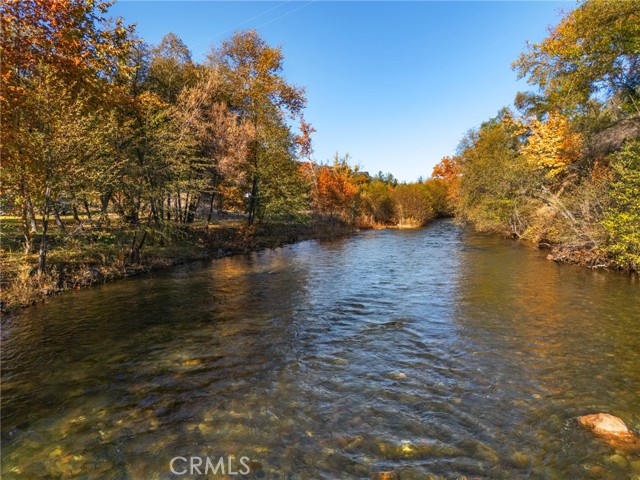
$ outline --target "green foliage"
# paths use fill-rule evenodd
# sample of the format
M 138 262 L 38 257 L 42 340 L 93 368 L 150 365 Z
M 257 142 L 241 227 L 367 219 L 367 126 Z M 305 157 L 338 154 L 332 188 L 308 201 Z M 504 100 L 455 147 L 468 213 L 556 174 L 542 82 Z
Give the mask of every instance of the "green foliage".
M 258 156 L 257 173 L 260 183 L 260 187 L 257 191 L 259 197 L 256 203 L 258 209 L 257 214 L 258 219 L 275 220 L 306 220 L 306 213 L 309 209 L 309 186 L 307 182 L 300 174 L 299 165 L 295 160 L 295 143 L 290 131 L 285 125 L 278 124 L 270 126 L 262 146 L 265 150 L 264 154 Z
M 423 226 L 435 217 L 432 198 L 428 188 L 424 183 L 412 183 L 410 184 L 400 184 L 394 189 L 392 197 L 395 204 L 396 220 L 398 225 L 403 226 Z
M 181 39 L 171 32 L 163 37 L 158 45 L 151 50 L 150 60 L 148 65 L 147 82 L 149 90 L 159 95 L 162 100 L 168 103 L 176 103 L 178 97 L 184 88 L 193 85 L 196 79 L 196 66 L 191 58 L 191 52 Z
M 390 224 L 394 221 L 396 206 L 393 197 L 393 187 L 384 180 L 380 180 L 381 172 L 380 174 L 369 183 L 364 186 L 362 194 L 363 214 L 367 217 L 374 223 L 383 224 Z
M 623 268 L 638 270 L 640 246 L 640 153 L 638 135 L 640 131 L 640 0 L 613 2 L 602 0 L 587 0 L 568 13 L 543 41 L 530 46 L 514 64 L 520 78 L 526 78 L 538 91 L 517 94 L 515 104 L 525 118 L 515 119 L 506 111 L 465 136 L 459 148 L 460 175 L 452 196 L 456 204 L 456 215 L 483 230 L 498 231 L 557 245 L 560 258 L 601 264 L 603 251 L 608 254 L 611 263 Z M 609 167 L 603 157 L 611 151 L 619 153 L 612 155 Z
M 282 74 L 283 56 L 280 48 L 271 47 L 253 30 L 235 34 L 210 55 L 211 62 L 219 71 L 223 80 L 228 86 L 231 110 L 237 114 L 239 119 L 251 127 L 251 136 L 244 166 L 244 176 L 247 182 L 247 205 L 248 221 L 250 225 L 276 204 L 280 213 L 287 204 L 286 193 L 294 194 L 294 188 L 277 188 L 274 183 L 264 185 L 272 178 L 277 165 L 284 166 L 280 170 L 283 176 L 282 183 L 290 186 L 296 183 L 296 179 L 290 176 L 288 172 L 298 172 L 292 167 L 295 160 L 295 141 L 291 136 L 286 123 L 287 118 L 295 118 L 300 116 L 306 101 L 304 90 L 288 83 Z M 289 203 L 291 215 L 300 213 L 294 209 L 299 206 L 299 195 Z
M 517 125 L 513 122 L 510 113 L 504 110 L 499 116 L 485 123 L 476 131 L 471 131 L 461 144 L 459 151 L 459 160 L 462 173 L 459 186 L 459 199 L 456 212 L 458 216 L 474 225 L 479 229 L 506 233 L 520 237 L 530 225 L 531 201 L 527 196 L 535 186 L 537 179 L 534 169 L 523 159 L 520 150 L 522 142 Z
M 434 214 L 438 217 L 449 217 L 453 215 L 453 206 L 449 196 L 447 180 L 440 178 L 430 178 L 425 181 L 425 187 L 430 197 Z
M 543 95 L 542 102 L 555 108 L 587 108 L 590 98 L 605 102 L 615 96 L 620 96 L 626 108 L 633 112 L 637 110 L 634 104 L 640 97 L 640 71 L 638 67 L 640 51 L 640 0 L 611 1 L 607 0 L 587 0 L 574 10 L 567 13 L 558 26 L 551 30 L 548 38 L 530 47 L 514 64 L 520 78 L 527 77 L 529 82 L 539 87 Z
M 613 155 L 612 164 L 614 179 L 610 187 L 611 205 L 607 212 L 603 222 L 609 237 L 605 248 L 616 264 L 623 268 L 627 268 L 638 271 L 640 267 L 640 139 L 626 145 L 621 151 Z

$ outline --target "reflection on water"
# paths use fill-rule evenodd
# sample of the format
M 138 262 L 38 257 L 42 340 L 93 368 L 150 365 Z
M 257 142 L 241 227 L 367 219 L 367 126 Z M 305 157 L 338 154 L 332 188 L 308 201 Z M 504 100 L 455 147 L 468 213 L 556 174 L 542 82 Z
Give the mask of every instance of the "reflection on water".
M 612 449 L 576 425 L 575 416 L 602 410 L 622 417 L 632 428 L 640 429 L 640 291 L 635 278 L 546 262 L 540 253 L 513 242 L 461 231 L 449 222 L 436 222 L 427 229 L 414 231 L 375 231 L 329 243 L 306 242 L 278 250 L 195 265 L 63 296 L 27 310 L 2 328 L 2 478 L 173 478 L 168 463 L 175 456 L 251 458 L 249 478 L 370 478 L 375 472 L 394 470 L 402 480 L 422 478 L 631 478 L 640 475 L 640 454 Z

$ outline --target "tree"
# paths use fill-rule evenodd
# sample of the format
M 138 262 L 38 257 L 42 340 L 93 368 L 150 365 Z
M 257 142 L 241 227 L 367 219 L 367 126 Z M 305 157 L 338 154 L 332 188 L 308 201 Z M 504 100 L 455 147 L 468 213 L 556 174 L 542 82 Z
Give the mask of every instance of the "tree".
M 197 67 L 192 60 L 190 50 L 178 36 L 172 33 L 165 34 L 159 44 L 151 50 L 147 79 L 149 89 L 158 94 L 163 101 L 170 104 L 175 104 L 179 95 L 185 87 L 192 86 L 196 80 Z
M 422 226 L 435 217 L 435 212 L 433 208 L 432 201 L 429 191 L 424 183 L 412 183 L 410 184 L 400 184 L 394 189 L 392 197 L 395 203 L 396 221 L 399 226 Z
M 576 162 L 582 154 L 582 135 L 574 131 L 568 117 L 556 112 L 551 112 L 543 122 L 534 117 L 527 125 L 528 137 L 521 150 L 527 161 L 535 167 L 544 171 L 547 177 L 553 178 L 566 173 L 570 166 Z
M 179 95 L 175 111 L 175 116 L 180 125 L 180 130 L 185 137 L 191 136 L 197 144 L 197 154 L 200 158 L 200 176 L 204 182 L 202 191 L 209 196 L 209 208 L 207 223 L 211 222 L 215 201 L 221 204 L 224 200 L 220 186 L 229 181 L 236 185 L 246 185 L 246 168 L 248 141 L 252 136 L 251 126 L 245 121 L 240 120 L 237 114 L 231 111 L 226 102 L 226 88 L 217 71 L 207 68 L 200 71 L 200 77 L 194 86 L 185 88 Z
M 441 178 L 429 178 L 423 182 L 429 195 L 434 215 L 438 217 L 448 217 L 453 216 L 454 208 L 454 204 L 451 199 L 451 195 L 450 191 L 451 187 L 447 181 Z
M 503 232 L 520 237 L 531 223 L 532 200 L 529 195 L 536 186 L 537 178 L 534 171 L 522 157 L 520 151 L 522 139 L 519 133 L 522 129 L 513 119 L 509 111 L 503 109 L 498 116 L 485 123 L 476 131 L 469 132 L 459 147 L 459 154 L 461 170 L 458 192 L 457 214 L 462 218 L 469 221 L 479 229 Z
M 375 177 L 363 187 L 362 197 L 363 205 L 363 213 L 368 216 L 373 223 L 377 223 L 385 225 L 393 223 L 395 216 L 395 204 L 393 198 L 393 186 L 390 184 Z
M 432 173 L 432 181 L 433 188 L 437 190 L 439 185 L 444 186 L 445 192 L 445 198 L 439 203 L 440 207 L 436 209 L 440 215 L 448 216 L 453 214 L 455 206 L 459 199 L 459 192 L 458 191 L 461 171 L 460 158 L 447 156 L 442 158 L 440 162 L 434 166 Z
M 605 0 L 587 0 L 574 10 L 570 11 L 555 28 L 551 29 L 548 37 L 540 43 L 530 45 L 527 52 L 523 53 L 514 64 L 519 78 L 527 78 L 530 83 L 538 86 L 545 98 L 546 103 L 558 107 L 573 109 L 577 107 L 586 108 L 592 98 L 602 103 L 616 95 L 620 96 L 629 111 L 639 113 L 640 85 L 640 0 L 611 1 Z
M 4 154 L 3 167 L 8 177 L 16 181 L 10 192 L 15 203 L 21 205 L 26 249 L 30 250 L 36 209 L 41 212 L 43 229 L 40 248 L 39 272 L 44 272 L 46 265 L 48 219 L 52 210 L 57 217 L 56 202 L 63 185 L 77 184 L 88 168 L 78 169 L 72 178 L 73 168 L 84 165 L 86 149 L 92 147 L 92 120 L 97 109 L 101 108 L 117 87 L 114 81 L 117 72 L 124 76 L 132 72 L 123 61 L 131 49 L 130 37 L 132 29 L 123 26 L 122 19 L 110 20 L 103 17 L 111 3 L 100 1 L 62 0 L 47 3 L 36 0 L 10 0 L 2 4 L 2 52 L 3 64 L 0 100 L 3 115 L 1 133 Z M 88 139 L 83 143 L 77 135 L 85 135 Z
M 327 215 L 332 219 L 339 219 L 344 222 L 351 223 L 355 220 L 357 204 L 356 203 L 359 190 L 359 186 L 355 173 L 348 163 L 349 158 L 348 154 L 341 159 L 336 152 L 333 165 L 320 165 L 316 174 L 317 182 L 317 192 L 314 193 L 312 200 L 314 209 L 319 213 L 323 215 Z
M 281 49 L 271 47 L 253 30 L 237 33 L 221 45 L 210 57 L 214 67 L 218 68 L 224 81 L 229 87 L 231 109 L 243 120 L 248 122 L 253 128 L 253 137 L 248 150 L 246 166 L 246 174 L 249 184 L 247 211 L 249 225 L 254 222 L 261 202 L 270 201 L 263 193 L 278 194 L 277 190 L 270 188 L 263 189 L 263 183 L 269 181 L 265 172 L 272 170 L 272 160 L 281 158 L 283 136 L 279 133 L 279 128 L 285 128 L 285 118 L 295 118 L 301 113 L 306 101 L 303 89 L 288 84 L 282 75 L 283 57 Z M 270 134 L 276 134 L 276 141 L 268 139 Z M 298 169 L 288 169 L 284 172 L 298 172 Z M 293 152 L 294 148 L 287 148 L 288 152 Z M 270 147 L 275 147 L 277 151 L 271 151 Z M 295 161 L 292 155 L 288 161 Z M 294 142 L 291 136 L 287 141 Z

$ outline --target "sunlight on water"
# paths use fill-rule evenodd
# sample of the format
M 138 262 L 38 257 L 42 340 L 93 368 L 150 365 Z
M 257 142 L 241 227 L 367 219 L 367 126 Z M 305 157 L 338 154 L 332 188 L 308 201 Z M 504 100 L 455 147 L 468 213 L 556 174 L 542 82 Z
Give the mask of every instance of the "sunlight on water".
M 640 427 L 640 289 L 634 277 L 554 264 L 538 252 L 515 242 L 464 232 L 449 222 L 437 222 L 422 231 L 370 231 L 348 239 L 325 243 L 307 242 L 273 251 L 194 265 L 62 296 L 27 310 L 5 324 L 2 333 L 2 478 L 198 478 L 171 474 L 168 462 L 177 456 L 250 458 L 248 478 L 369 478 L 381 471 L 395 472 L 391 478 L 618 479 L 640 477 L 640 453 L 612 448 L 576 424 L 576 416 L 601 411 L 620 416 L 636 432 Z

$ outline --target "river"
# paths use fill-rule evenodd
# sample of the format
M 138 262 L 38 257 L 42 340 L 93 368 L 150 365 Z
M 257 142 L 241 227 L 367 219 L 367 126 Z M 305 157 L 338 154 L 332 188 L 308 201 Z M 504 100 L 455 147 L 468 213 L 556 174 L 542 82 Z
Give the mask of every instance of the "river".
M 640 454 L 613 449 L 577 424 L 576 416 L 601 411 L 617 415 L 637 431 L 640 427 L 640 290 L 637 277 L 553 263 L 544 259 L 544 253 L 516 242 L 466 231 L 447 221 L 438 221 L 423 229 L 370 231 L 336 241 L 308 241 L 278 249 L 190 265 L 64 295 L 28 309 L 4 323 L 2 331 L 2 478 L 106 478 L 110 479 L 207 478 L 171 473 L 171 458 L 249 459 L 250 472 L 244 478 L 328 479 L 372 477 L 376 472 L 394 471 L 397 478 L 537 479 L 630 478 L 640 475 Z

